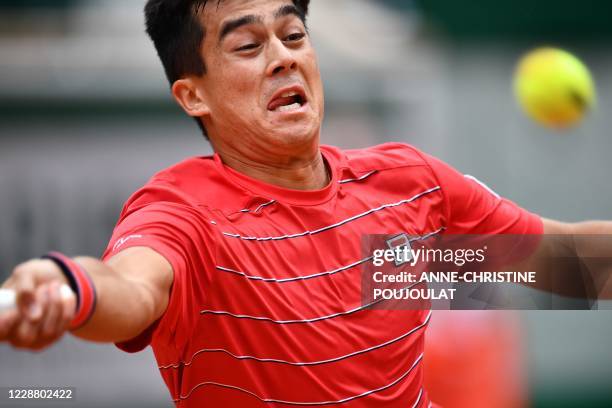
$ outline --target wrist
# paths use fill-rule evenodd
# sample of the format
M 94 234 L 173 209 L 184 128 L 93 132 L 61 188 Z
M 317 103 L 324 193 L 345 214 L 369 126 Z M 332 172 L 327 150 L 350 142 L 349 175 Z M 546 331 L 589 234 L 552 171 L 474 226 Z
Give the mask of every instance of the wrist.
M 66 283 L 76 295 L 76 310 L 73 318 L 70 324 L 70 330 L 75 330 L 81 327 L 88 322 L 94 312 L 96 304 L 96 291 L 92 280 L 85 269 L 79 264 L 72 259 L 58 252 L 50 252 L 42 257 L 42 259 L 48 260 L 54 263 L 61 273 Z

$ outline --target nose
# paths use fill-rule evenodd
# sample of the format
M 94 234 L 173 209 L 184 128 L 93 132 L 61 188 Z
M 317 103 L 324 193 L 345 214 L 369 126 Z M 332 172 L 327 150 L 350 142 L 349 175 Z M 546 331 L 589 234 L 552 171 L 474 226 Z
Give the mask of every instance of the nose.
M 289 72 L 295 70 L 297 67 L 297 62 L 293 54 L 291 49 L 287 48 L 283 42 L 279 38 L 274 38 L 270 43 L 268 51 L 268 58 L 269 62 L 266 72 L 268 76 L 274 76 L 284 72 Z

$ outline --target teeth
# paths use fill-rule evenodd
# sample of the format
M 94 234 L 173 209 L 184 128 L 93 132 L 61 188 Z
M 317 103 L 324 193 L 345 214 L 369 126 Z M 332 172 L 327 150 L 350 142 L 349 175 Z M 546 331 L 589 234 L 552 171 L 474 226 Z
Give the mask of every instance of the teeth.
M 287 97 L 291 97 L 297 95 L 297 92 L 293 91 L 288 91 L 290 92 L 286 92 L 281 95 L 281 97 L 285 98 Z
M 292 103 L 294 104 L 281 106 L 275 110 L 278 112 L 285 112 L 298 109 L 302 106 L 298 103 Z

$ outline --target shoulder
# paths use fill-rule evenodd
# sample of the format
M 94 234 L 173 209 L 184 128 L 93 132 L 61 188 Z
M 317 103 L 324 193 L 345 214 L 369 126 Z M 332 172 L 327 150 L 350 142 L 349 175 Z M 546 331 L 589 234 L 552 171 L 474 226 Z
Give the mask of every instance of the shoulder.
M 203 185 L 207 185 L 208 191 L 211 183 L 207 183 L 207 179 L 215 177 L 215 168 L 212 157 L 191 157 L 160 171 L 154 175 L 140 188 L 131 195 L 124 205 L 124 212 L 132 212 L 144 207 L 154 204 L 168 206 L 198 207 L 202 202 L 203 196 Z
M 399 172 L 403 175 L 409 174 L 416 178 L 432 174 L 431 169 L 425 154 L 418 149 L 408 144 L 402 143 L 387 143 L 360 149 L 349 149 L 345 150 L 329 146 L 322 146 L 322 150 L 328 155 L 333 154 L 339 159 L 337 161 L 344 178 L 362 177 L 368 174 L 379 173 L 386 174 L 391 177 Z
M 443 196 L 439 193 L 440 185 L 438 178 L 428 162 L 428 156 L 416 148 L 407 144 L 399 143 L 387 143 L 363 149 L 347 150 L 336 149 L 336 153 L 342 154 L 341 165 L 338 180 L 344 190 L 353 194 L 364 194 L 382 199 L 383 197 L 398 201 L 413 197 L 428 196 L 428 205 L 442 204 Z
M 386 143 L 361 149 L 351 149 L 343 150 L 333 147 L 343 155 L 344 161 L 348 167 L 357 170 L 369 171 L 376 170 L 382 170 L 405 167 L 413 167 L 427 166 L 423 153 L 415 147 L 408 144 L 392 142 L 394 143 Z M 325 145 L 324 148 L 333 149 Z
M 214 156 L 201 156 L 186 159 L 157 173 L 149 179 L 147 183 L 133 194 L 125 203 L 122 214 L 131 213 L 147 206 L 180 208 L 198 212 L 208 213 L 218 211 L 225 213 L 240 210 L 251 198 L 251 194 L 246 190 L 235 183 L 230 183 L 218 161 Z
M 200 188 L 203 182 L 214 179 L 216 172 L 216 167 L 213 156 L 200 156 L 188 158 L 153 175 L 144 187 L 153 187 L 161 185 L 165 185 L 177 190 L 183 191 L 192 195 L 197 196 L 197 192 Z

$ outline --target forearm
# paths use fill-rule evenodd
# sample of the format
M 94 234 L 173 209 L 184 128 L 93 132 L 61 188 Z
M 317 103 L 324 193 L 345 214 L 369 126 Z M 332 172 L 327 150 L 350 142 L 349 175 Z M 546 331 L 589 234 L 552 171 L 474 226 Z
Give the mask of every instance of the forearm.
M 597 294 L 597 299 L 612 299 L 612 285 L 610 281 L 610 276 L 612 276 L 612 221 L 586 221 L 577 223 L 571 224 L 573 241 L 576 255 L 580 260 L 592 282 L 593 291 Z
M 535 258 L 541 280 L 548 290 L 562 295 L 576 297 L 586 297 L 592 299 L 612 299 L 612 286 L 608 283 L 612 270 L 612 221 L 589 221 L 573 223 L 564 223 L 545 219 L 545 234 L 541 248 Z
M 16 347 L 37 350 L 48 346 L 59 339 L 71 326 L 78 326 L 72 332 L 77 336 L 91 341 L 108 342 L 121 342 L 135 337 L 161 317 L 167 306 L 174 275 L 172 267 L 164 257 L 148 247 L 133 247 L 120 252 L 104 263 L 94 258 L 82 257 L 71 260 L 58 253 L 52 253 L 44 259 L 33 259 L 17 266 L 2 287 L 15 293 L 15 307 L 0 313 L 0 342 L 7 341 Z M 61 296 L 60 286 L 68 283 L 72 284 L 79 297 L 78 308 L 75 296 Z
M 74 335 L 87 340 L 103 342 L 115 342 L 127 340 L 134 337 L 140 333 L 156 320 L 165 310 L 167 301 L 161 303 L 155 295 L 155 289 L 149 282 L 132 278 L 128 275 L 121 274 L 112 267 L 94 258 L 81 257 L 74 260 L 83 267 L 91 278 L 97 294 L 95 310 L 91 318 L 84 326 L 73 332 Z

